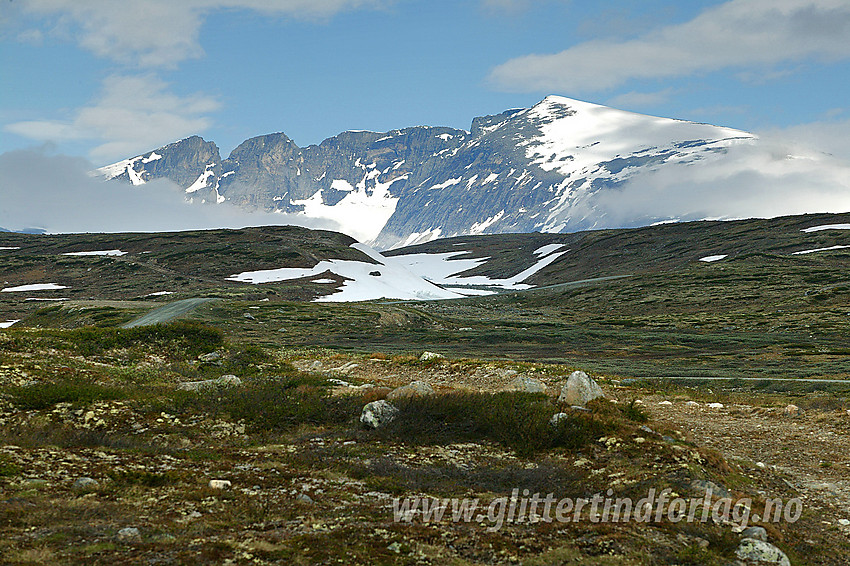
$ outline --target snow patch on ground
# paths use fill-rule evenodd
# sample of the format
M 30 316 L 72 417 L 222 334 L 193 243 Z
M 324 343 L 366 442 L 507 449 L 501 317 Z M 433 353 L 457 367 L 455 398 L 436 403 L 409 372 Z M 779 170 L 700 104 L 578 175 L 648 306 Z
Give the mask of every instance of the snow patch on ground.
M 791 255 L 800 255 L 814 253 L 818 252 L 836 250 L 841 249 L 850 248 L 850 246 L 846 245 L 837 245 L 835 246 L 806 250 L 795 252 Z
M 164 296 L 173 294 L 173 292 L 169 291 L 158 291 L 160 292 L 155 292 L 145 295 L 145 297 Z
M 20 322 L 20 320 L 8 320 L 4 322 L 0 322 L 0 329 L 7 328 L 11 327 L 12 326 L 18 322 Z
M 57 290 L 65 289 L 68 287 L 52 283 L 48 283 L 46 284 L 31 284 L 13 287 L 3 288 L 0 292 L 15 292 L 34 291 Z
M 493 279 L 486 276 L 460 276 L 461 273 L 475 268 L 489 260 L 489 257 L 478 258 L 457 256 L 466 256 L 469 252 L 463 251 L 432 254 L 423 253 L 394 256 L 388 259 L 396 260 L 408 269 L 425 279 L 440 285 L 489 287 L 512 290 L 530 289 L 532 286 L 522 282 L 552 263 L 570 250 L 555 253 L 550 252 L 531 266 L 511 277 L 502 279 Z
M 125 252 L 118 249 L 113 249 L 111 250 L 83 251 L 77 252 L 71 252 L 60 254 L 67 256 L 122 256 L 127 254 L 129 252 Z
M 0 247 L 0 250 L 16 250 L 20 249 L 20 247 Z
M 808 233 L 826 230 L 850 230 L 850 224 L 831 224 L 827 225 L 821 225 L 803 229 L 800 231 Z
M 699 261 L 706 262 L 713 262 L 725 259 L 729 255 L 713 255 L 709 256 L 706 256 L 699 259 Z
M 544 257 L 564 247 L 564 244 L 558 244 L 548 244 L 541 247 L 534 251 L 534 254 L 540 257 Z
M 336 283 L 336 280 L 325 278 L 321 278 L 323 279 L 317 279 L 312 281 L 312 283 L 323 284 L 331 284 Z
M 325 260 L 310 268 L 284 268 L 241 273 L 230 276 L 227 280 L 258 284 L 312 277 L 329 271 L 346 279 L 336 293 L 315 299 L 321 302 L 349 302 L 379 299 L 426 300 L 461 298 L 461 294 L 446 290 L 425 280 L 391 258 L 385 257 L 365 244 L 356 243 L 351 246 L 377 262 L 376 264 L 350 260 Z
M 26 298 L 25 301 L 52 302 L 66 301 L 70 299 L 66 298 Z

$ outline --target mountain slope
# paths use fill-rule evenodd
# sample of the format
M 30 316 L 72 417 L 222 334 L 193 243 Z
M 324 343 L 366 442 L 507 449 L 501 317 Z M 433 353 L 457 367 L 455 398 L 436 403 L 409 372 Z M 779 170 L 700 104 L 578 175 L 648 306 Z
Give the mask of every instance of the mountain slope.
M 759 174 L 774 170 L 784 174 L 788 163 L 826 169 L 819 156 L 796 156 L 786 148 L 767 147 L 757 136 L 733 129 L 631 113 L 551 95 L 533 107 L 474 119 L 469 132 L 443 127 L 416 127 L 386 132 L 344 132 L 317 145 L 300 148 L 282 132 L 248 139 L 222 160 L 215 144 L 193 137 L 98 170 L 104 177 L 138 184 L 164 176 L 178 184 L 192 200 L 208 203 L 228 202 L 244 207 L 334 220 L 346 234 L 381 248 L 410 245 L 448 236 L 514 232 L 567 232 L 596 227 L 636 226 L 657 221 L 741 216 L 719 194 L 710 210 L 684 204 L 671 211 L 669 194 L 648 195 L 633 214 L 613 212 L 626 187 L 635 180 L 657 175 L 664 179 L 703 175 L 704 168 L 722 170 L 734 162 L 736 175 Z M 819 210 L 845 210 L 839 199 L 828 206 L 818 202 L 811 205 Z M 780 200 L 767 216 L 785 213 Z

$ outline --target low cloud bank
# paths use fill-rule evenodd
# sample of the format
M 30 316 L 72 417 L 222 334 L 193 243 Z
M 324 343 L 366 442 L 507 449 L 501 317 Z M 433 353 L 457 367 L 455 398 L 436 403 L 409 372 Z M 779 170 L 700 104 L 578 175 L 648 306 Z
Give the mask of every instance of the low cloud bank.
M 681 220 L 753 218 L 822 212 L 850 212 L 850 164 L 834 157 L 789 145 L 780 139 L 763 137 L 757 144 L 735 146 L 727 153 L 695 164 L 670 166 L 638 174 L 618 189 L 599 191 L 577 206 L 577 213 L 595 217 L 597 227 L 624 227 L 644 225 L 663 220 Z
M 46 149 L 25 149 L 0 154 L 0 226 L 9 230 L 42 229 L 51 233 L 95 232 L 147 232 L 241 227 L 263 225 L 292 225 L 339 231 L 341 227 L 334 222 L 295 215 L 248 211 L 228 204 L 214 205 L 192 204 L 186 201 L 183 191 L 175 184 L 166 180 L 158 180 L 136 187 L 119 183 L 109 183 L 88 174 L 94 167 L 82 158 L 51 154 Z

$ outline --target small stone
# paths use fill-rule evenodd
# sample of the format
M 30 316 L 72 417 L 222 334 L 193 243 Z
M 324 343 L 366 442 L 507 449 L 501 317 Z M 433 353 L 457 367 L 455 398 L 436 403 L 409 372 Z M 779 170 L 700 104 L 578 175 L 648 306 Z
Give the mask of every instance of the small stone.
M 391 401 L 402 398 L 408 397 L 433 395 L 435 393 L 433 388 L 427 383 L 423 381 L 413 381 L 410 384 L 396 388 L 387 395 L 387 399 Z
M 699 405 L 699 403 L 694 401 L 687 401 L 686 404 L 688 406 L 694 407 L 698 407 Z
M 209 353 L 198 356 L 198 359 L 203 362 L 214 362 L 220 360 L 222 356 L 220 352 L 215 351 Z
M 313 499 L 308 495 L 303 493 L 299 493 L 295 498 L 295 501 L 300 504 L 311 505 L 315 503 Z
M 117 536 L 119 540 L 130 542 L 135 541 L 141 541 L 141 535 L 139 529 L 134 527 L 126 527 L 118 531 Z
M 736 550 L 736 556 L 740 559 L 748 563 L 763 565 L 790 566 L 790 562 L 786 554 L 773 545 L 764 541 L 750 538 L 744 538 Z
M 427 352 L 423 352 L 419 358 L 420 361 L 430 361 L 439 359 L 443 359 L 446 357 L 443 355 L 438 353 L 426 351 Z
M 253 321 L 257 319 L 252 315 L 249 313 L 244 313 L 243 316 L 245 319 Z
M 704 496 L 706 492 L 710 492 L 712 496 L 724 498 L 730 497 L 731 495 L 727 489 L 709 480 L 703 480 L 695 479 L 689 483 L 691 488 L 698 496 Z
M 709 408 L 720 409 L 724 408 L 724 405 L 721 403 L 716 402 L 714 403 L 710 403 L 707 405 Z
M 576 371 L 571 374 L 563 388 L 557 401 L 573 405 L 584 406 L 590 401 L 597 398 L 605 396 L 598 384 L 583 371 Z
M 783 414 L 788 417 L 794 418 L 802 415 L 803 411 L 799 406 L 792 404 L 788 404 L 783 410 Z
M 360 422 L 372 428 L 377 428 L 390 422 L 395 418 L 399 411 L 394 405 L 385 400 L 379 400 L 368 403 L 364 406 L 361 413 Z
M 668 405 L 672 405 L 673 403 L 668 400 L 664 400 L 659 403 L 659 405 L 663 405 L 667 406 Z
M 838 522 L 841 526 L 850 526 L 850 520 L 841 518 L 843 519 L 839 519 Z
M 541 381 L 533 378 L 522 376 L 518 376 L 508 384 L 508 389 L 510 390 L 529 393 L 545 393 L 547 389 L 546 385 Z
M 560 421 L 569 417 L 567 413 L 560 412 L 553 415 L 549 420 L 549 424 L 553 426 L 557 426 L 560 422 Z
M 742 538 L 747 538 L 767 542 L 767 531 L 763 527 L 757 526 L 752 526 L 743 530 L 740 534 Z
M 99 482 L 91 478 L 87 477 L 81 477 L 76 479 L 72 485 L 72 489 L 80 490 L 95 489 L 99 484 Z
M 227 480 L 214 479 L 210 480 L 208 485 L 210 489 L 222 490 L 231 489 L 232 485 L 231 481 Z

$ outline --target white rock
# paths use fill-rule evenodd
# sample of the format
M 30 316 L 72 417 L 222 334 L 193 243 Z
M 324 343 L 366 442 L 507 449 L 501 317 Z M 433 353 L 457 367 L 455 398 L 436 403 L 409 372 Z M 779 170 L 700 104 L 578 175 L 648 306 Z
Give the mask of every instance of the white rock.
M 549 424 L 553 426 L 557 426 L 560 422 L 562 420 L 569 417 L 570 416 L 566 413 L 561 412 L 554 414 L 551 418 L 550 417 Z
M 659 402 L 659 405 L 672 405 L 673 403 L 667 400 Z
M 699 403 L 694 401 L 687 401 L 686 404 L 688 406 L 694 407 L 698 407 L 699 405 Z
M 242 384 L 241 379 L 234 375 L 224 375 L 216 379 L 191 382 L 186 382 L 178 384 L 177 389 L 184 391 L 200 391 L 206 389 L 225 387 L 238 386 Z
M 751 538 L 746 538 L 741 540 L 740 544 L 736 550 L 736 556 L 740 559 L 748 563 L 763 565 L 790 566 L 790 562 L 786 554 L 773 545 L 767 542 Z
M 850 520 L 841 518 L 843 519 L 839 519 L 838 522 L 841 526 L 850 526 Z
M 441 354 L 432 352 L 425 351 L 419 358 L 420 361 L 430 361 L 438 359 L 443 359 L 446 357 Z
M 557 401 L 573 405 L 584 406 L 590 401 L 597 398 L 605 396 L 598 384 L 583 371 L 576 371 L 571 374 L 563 388 Z
M 720 409 L 724 408 L 724 405 L 721 403 L 716 402 L 714 403 L 710 403 L 707 405 L 709 408 Z
M 361 413 L 360 422 L 372 428 L 377 428 L 384 425 L 393 420 L 399 411 L 394 405 L 385 400 L 379 400 L 368 403 L 364 406 Z
M 229 489 L 233 486 L 230 480 L 213 479 L 209 481 L 209 486 L 211 489 L 224 490 Z

